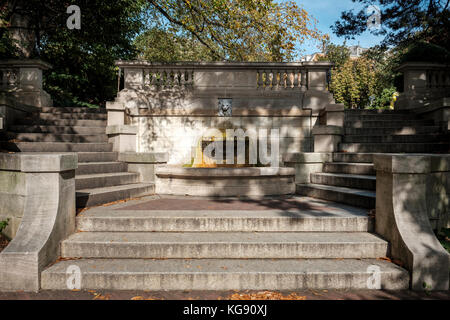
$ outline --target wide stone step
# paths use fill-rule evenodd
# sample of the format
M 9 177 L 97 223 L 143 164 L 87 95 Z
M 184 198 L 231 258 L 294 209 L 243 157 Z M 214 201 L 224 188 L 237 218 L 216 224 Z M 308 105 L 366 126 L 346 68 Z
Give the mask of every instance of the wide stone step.
M 315 199 L 316 207 L 302 208 L 298 210 L 277 209 L 265 210 L 212 210 L 135 210 L 124 208 L 118 210 L 101 207 L 91 209 L 82 213 L 77 216 L 77 229 L 81 231 L 112 232 L 302 232 L 364 232 L 372 230 L 372 220 L 367 216 L 368 210 L 344 206 L 334 203 L 323 202 L 319 203 Z
M 109 143 L 79 143 L 57 142 L 2 142 L 1 144 L 4 149 L 13 151 L 30 152 L 90 152 L 94 151 L 99 152 L 108 152 L 112 151 L 113 145 Z
M 336 162 L 342 162 L 361 163 L 372 163 L 373 161 L 373 154 L 369 153 L 333 153 L 333 161 Z
M 385 135 L 389 134 L 402 135 L 406 135 L 423 134 L 440 132 L 440 127 L 436 126 L 403 126 L 401 127 L 384 127 L 362 128 L 349 128 L 347 126 L 344 130 L 346 135 L 359 135 L 357 136 L 366 135 L 370 136 L 375 135 Z
M 139 182 L 139 174 L 135 173 L 121 172 L 119 173 L 100 173 L 96 174 L 76 175 L 75 180 L 76 190 L 84 189 L 97 188 L 137 183 Z
M 67 290 L 68 275 L 67 271 L 70 266 L 77 266 L 81 271 L 81 289 L 106 290 L 295 290 L 318 289 L 368 289 L 368 285 L 373 277 L 373 271 L 376 267 L 380 272 L 380 289 L 400 290 L 409 288 L 409 277 L 408 272 L 400 267 L 386 261 L 373 259 L 347 259 L 343 260 L 329 259 L 256 259 L 245 260 L 235 259 L 211 259 L 191 260 L 177 259 L 159 260 L 137 259 L 82 259 L 61 261 L 43 271 L 41 277 L 41 287 L 45 290 Z
M 52 114 L 61 113 L 98 113 L 103 114 L 101 113 L 106 113 L 106 109 L 104 108 L 99 108 L 79 107 L 44 107 L 41 109 L 41 113 L 54 113 Z
M 39 115 L 39 119 L 48 120 L 72 119 L 85 120 L 106 120 L 107 118 L 107 114 L 103 113 L 40 113 Z
M 15 125 L 10 128 L 12 132 L 31 133 L 40 133 L 63 134 L 75 134 L 92 135 L 101 134 L 99 135 L 105 134 L 105 127 L 101 127 L 73 126 L 56 126 L 34 125 Z
M 428 134 L 424 135 L 374 135 L 370 136 L 366 135 L 356 136 L 358 135 L 344 136 L 343 139 L 343 143 L 424 143 L 433 142 L 450 141 L 450 136 L 445 134 Z
M 323 164 L 323 173 L 343 173 L 347 174 L 366 175 L 375 175 L 376 172 L 372 163 L 355 163 L 335 162 L 328 162 Z
M 370 152 L 377 153 L 431 153 L 450 152 L 450 143 L 341 143 L 339 146 L 339 150 L 342 152 L 361 152 L 366 153 Z
M 376 197 L 375 192 L 366 190 L 342 187 L 331 186 L 316 184 L 296 184 L 296 193 L 302 195 L 315 198 L 347 204 L 354 206 L 371 209 L 375 208 Z
M 80 232 L 72 235 L 61 243 L 61 257 L 66 258 L 142 258 L 165 259 L 181 258 L 198 259 L 206 258 L 210 259 L 269 258 L 378 258 L 387 256 L 388 243 L 376 235 L 365 232 L 360 233 L 332 232 L 292 232 L 288 233 L 252 232 L 192 232 L 188 233 L 168 232 Z
M 133 198 L 154 194 L 154 184 L 142 183 L 135 183 L 137 184 L 132 184 L 116 186 L 97 188 L 76 190 L 76 205 L 78 208 L 94 206 L 107 203 Z
M 311 173 L 311 182 L 315 184 L 320 184 L 324 185 L 337 186 L 352 188 L 370 190 L 376 190 L 376 176 L 359 175 L 347 174 L 323 173 Z
M 30 125 L 40 125 L 63 126 L 76 126 L 99 127 L 106 127 L 107 123 L 106 120 L 90 120 L 68 119 L 48 120 L 36 118 L 23 118 L 17 120 L 17 124 Z
M 399 121 L 393 120 L 385 120 L 387 121 L 379 120 L 374 120 L 372 121 L 349 121 L 344 122 L 344 127 L 351 128 L 369 128 L 392 127 L 396 127 L 398 128 L 410 126 L 427 126 L 434 125 L 434 120 L 403 120 Z
M 78 161 L 79 163 L 84 162 L 110 162 L 117 161 L 118 157 L 118 153 L 116 152 L 78 152 Z
M 108 138 L 106 134 L 80 135 L 82 134 L 64 134 L 42 133 L 21 133 L 7 132 L 7 140 L 16 139 L 25 142 L 71 142 L 75 143 L 98 142 L 108 142 Z
M 127 172 L 127 164 L 123 162 L 115 162 L 93 162 L 79 163 L 77 168 L 75 172 L 77 176 L 78 175 L 95 174 L 102 173 L 123 172 Z
M 346 108 L 345 113 L 346 116 L 351 115 L 392 115 L 396 114 L 405 115 L 409 115 L 413 114 L 410 111 L 406 110 L 401 110 L 381 109 L 347 109 Z
M 395 121 L 418 120 L 422 120 L 417 115 L 413 114 L 400 114 L 396 113 L 386 114 L 352 114 L 348 114 L 348 112 L 345 116 L 345 121 Z

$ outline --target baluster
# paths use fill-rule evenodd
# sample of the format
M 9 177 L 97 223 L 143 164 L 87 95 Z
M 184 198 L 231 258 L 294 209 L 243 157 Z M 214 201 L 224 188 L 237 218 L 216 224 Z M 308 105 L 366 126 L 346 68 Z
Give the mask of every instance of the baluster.
M 265 86 L 266 90 L 268 88 L 270 88 L 271 81 L 270 76 L 270 70 L 266 70 L 264 71 L 265 75 Z
M 272 70 L 271 73 L 272 77 L 271 79 L 271 83 L 272 89 L 277 89 L 277 81 L 278 77 L 277 74 L 277 70 Z
M 301 89 L 302 91 L 306 91 L 307 89 L 307 70 L 303 69 L 302 71 L 301 69 Z
M 289 89 L 293 89 L 294 87 L 294 79 L 295 75 L 294 71 L 288 71 L 289 88 Z
M 262 70 L 258 70 L 257 75 L 258 79 L 257 77 L 257 84 L 258 88 L 263 88 L 264 86 L 263 76 L 263 72 Z
M 293 73 L 293 88 L 296 89 L 299 87 L 299 76 L 300 76 L 298 72 L 298 70 L 294 70 Z
M 185 87 L 186 80 L 185 77 L 185 71 L 186 70 L 182 69 L 178 72 L 180 72 L 180 85 L 181 87 Z

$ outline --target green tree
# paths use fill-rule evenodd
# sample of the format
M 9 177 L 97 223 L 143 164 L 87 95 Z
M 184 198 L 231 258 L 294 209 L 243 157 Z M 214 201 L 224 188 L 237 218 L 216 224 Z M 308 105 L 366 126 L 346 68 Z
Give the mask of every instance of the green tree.
M 416 42 L 422 41 L 443 46 L 448 50 L 450 49 L 450 11 L 449 9 L 450 1 L 434 0 L 416 0 L 412 1 L 396 0 L 352 0 L 356 2 L 366 5 L 363 9 L 358 12 L 352 10 L 342 12 L 341 19 L 332 26 L 334 32 L 339 36 L 343 36 L 347 38 L 354 38 L 355 35 L 359 35 L 368 29 L 367 22 L 369 17 L 366 11 L 368 5 L 379 5 L 381 12 L 381 30 L 373 29 L 373 33 L 385 36 L 383 43 L 384 47 L 400 45 L 404 47 Z
M 325 50 L 324 51 L 324 55 L 318 57 L 318 61 L 329 61 L 333 63 L 334 65 L 334 69 L 340 69 L 350 58 L 350 50 L 346 47 L 345 42 L 343 45 L 339 45 L 333 44 L 329 42 L 325 42 L 324 45 Z

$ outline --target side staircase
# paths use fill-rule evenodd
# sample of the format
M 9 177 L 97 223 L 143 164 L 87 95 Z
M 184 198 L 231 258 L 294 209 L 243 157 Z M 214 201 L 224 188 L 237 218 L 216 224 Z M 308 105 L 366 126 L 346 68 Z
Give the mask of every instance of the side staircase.
M 78 167 L 76 171 L 76 204 L 78 208 L 90 207 L 124 199 L 154 194 L 154 184 L 139 183 L 139 174 L 127 172 L 127 163 L 119 162 L 117 152 L 112 152 L 113 145 L 109 143 L 105 132 L 107 115 L 105 109 L 96 109 L 84 107 L 80 108 L 44 107 L 40 113 L 21 119 L 4 134 L 1 144 L 1 149 L 18 152 L 78 152 Z
M 311 174 L 311 184 L 298 184 L 295 189 L 298 194 L 347 204 L 364 208 L 375 209 L 375 202 L 376 178 L 373 163 L 373 154 L 378 153 L 448 153 L 450 149 L 450 136 L 448 132 L 440 132 L 440 128 L 434 124 L 433 120 L 425 120 L 416 115 L 411 113 L 395 111 L 347 110 L 345 114 L 343 142 L 339 144 L 339 151 L 333 154 L 333 161 L 324 164 L 322 172 Z

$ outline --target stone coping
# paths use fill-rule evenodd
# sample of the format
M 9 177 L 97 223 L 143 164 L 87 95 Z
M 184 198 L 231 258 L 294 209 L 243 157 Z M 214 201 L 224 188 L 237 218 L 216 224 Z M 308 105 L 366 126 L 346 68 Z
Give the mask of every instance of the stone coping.
M 288 153 L 284 155 L 283 156 L 283 162 L 288 163 L 318 163 L 331 162 L 332 160 L 332 153 L 324 153 L 312 152 L 310 153 Z
M 374 164 L 375 170 L 394 173 L 411 173 L 422 174 L 434 172 L 446 172 L 450 171 L 450 154 L 441 154 L 443 155 L 435 154 L 374 154 Z
M 313 128 L 312 133 L 314 135 L 343 135 L 344 131 L 343 127 L 330 125 L 325 125 L 327 126 L 317 126 Z
M 43 70 L 47 70 L 52 68 L 52 65 L 39 59 L 12 59 L 10 60 L 4 60 L 0 61 L 0 68 L 13 67 L 21 67 L 25 68 L 36 67 Z
M 0 170 L 30 172 L 59 172 L 71 170 L 75 170 L 78 166 L 78 157 L 77 153 L 51 153 L 29 152 L 24 152 L 22 153 L 15 153 L 11 154 L 7 153 L 0 153 Z
M 133 125 L 114 125 L 110 126 L 107 126 L 106 129 L 106 134 L 110 135 L 117 134 L 137 134 L 138 132 L 138 127 Z
M 406 62 L 408 63 L 404 63 L 395 69 L 393 70 L 401 72 L 407 70 L 414 70 L 433 69 L 441 69 L 447 67 L 449 67 L 449 65 L 441 64 L 442 63 L 422 62 Z
M 245 168 L 188 168 L 177 166 L 172 166 L 163 166 L 156 168 L 156 176 L 175 177 L 203 177 L 207 178 L 211 177 L 232 178 L 257 177 L 266 176 L 295 176 L 295 168 L 269 167 L 263 167 L 259 168 L 255 167 Z
M 294 67 L 323 68 L 329 68 L 333 66 L 333 63 L 324 61 L 325 62 L 179 62 L 167 63 L 153 62 L 145 60 L 116 60 L 114 65 L 121 67 L 132 67 L 139 68 L 143 67 L 174 68 L 184 68 L 207 69 L 252 69 L 275 68 L 290 68 Z
M 329 105 L 324 108 L 324 111 L 329 112 L 343 112 L 345 109 L 345 105 L 343 104 L 331 104 L 333 105 Z
M 127 152 L 125 153 L 119 153 L 118 158 L 119 161 L 130 163 L 167 163 L 168 159 L 168 153 L 164 152 L 149 152 L 141 153 Z

